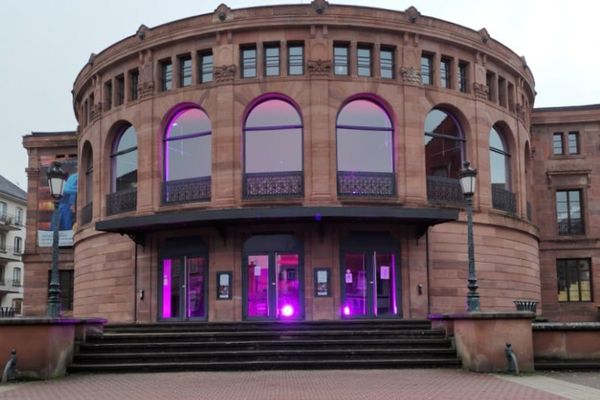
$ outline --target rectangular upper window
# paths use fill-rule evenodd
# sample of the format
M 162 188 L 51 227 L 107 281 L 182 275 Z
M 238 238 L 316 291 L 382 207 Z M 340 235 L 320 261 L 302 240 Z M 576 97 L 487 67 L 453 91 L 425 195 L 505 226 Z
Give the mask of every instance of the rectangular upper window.
M 173 66 L 171 60 L 167 60 L 161 61 L 160 66 L 161 90 L 162 91 L 167 91 L 173 89 Z
M 336 43 L 338 44 L 334 44 L 334 75 L 349 75 L 349 46 L 346 44 L 342 44 Z
M 104 88 L 104 97 L 106 110 L 110 110 L 112 107 L 112 102 L 113 92 L 112 81 L 109 81 L 105 83 Z
M 212 51 L 207 51 L 199 53 L 200 79 L 201 83 L 211 82 L 213 79 L 213 56 Z
M 136 69 L 129 71 L 129 90 L 130 100 L 134 101 L 138 99 L 138 91 L 139 75 L 139 71 Z
M 179 86 L 183 87 L 192 86 L 192 59 L 190 55 L 186 55 L 178 57 L 179 65 Z
M 3 202 L 0 201 L 0 219 L 5 220 L 7 217 L 7 203 Z
M 380 50 L 380 74 L 381 78 L 386 79 L 394 79 L 394 49 L 390 47 L 382 47 Z
M 556 202 L 557 218 L 559 235 L 577 235 L 584 234 L 584 226 L 582 204 L 582 190 L 561 190 L 556 192 Z
M 568 134 L 568 150 L 569 154 L 578 154 L 580 153 L 579 144 L 579 132 L 575 131 L 570 131 Z
M 115 78 L 116 88 L 116 105 L 118 106 L 123 104 L 125 99 L 125 84 L 124 75 L 120 75 Z
M 562 155 L 564 154 L 563 141 L 563 133 L 561 132 L 557 132 L 553 134 L 553 154 L 556 155 Z
M 573 259 L 556 259 L 557 277 L 558 302 L 581 302 L 592 301 L 591 274 L 591 260 L 587 258 L 577 258 Z
M 256 46 L 245 46 L 241 48 L 241 78 L 255 78 L 257 75 L 257 53 Z
M 421 77 L 423 85 L 432 85 L 433 81 L 432 56 L 424 53 L 421 57 Z
M 304 47 L 302 43 L 289 43 L 288 46 L 288 75 L 304 75 Z
M 451 60 L 448 58 L 443 57 L 441 60 L 440 65 L 440 83 L 441 87 L 446 88 L 451 88 Z
M 264 60 L 265 76 L 280 76 L 280 51 L 279 44 L 277 43 L 275 44 L 265 44 L 264 49 Z
M 18 225 L 23 225 L 23 209 L 18 207 L 16 210 L 16 219 L 15 223 Z
M 365 46 L 359 46 L 357 49 L 357 72 L 358 76 L 365 77 L 372 77 L 372 48 Z
M 468 71 L 469 63 L 462 61 L 460 61 L 458 67 L 458 78 L 459 90 L 464 93 L 468 93 Z
M 20 237 L 15 237 L 14 240 L 14 254 L 21 254 L 22 252 L 22 238 Z

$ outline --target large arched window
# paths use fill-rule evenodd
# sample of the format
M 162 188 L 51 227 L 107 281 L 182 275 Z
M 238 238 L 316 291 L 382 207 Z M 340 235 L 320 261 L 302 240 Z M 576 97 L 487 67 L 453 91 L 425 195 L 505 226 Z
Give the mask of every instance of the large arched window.
M 448 112 L 438 109 L 434 109 L 426 115 L 424 131 L 428 199 L 433 202 L 440 203 L 453 203 L 462 204 L 464 200 L 458 179 L 464 156 L 464 147 L 465 141 L 462 130 L 457 120 Z
M 265 100 L 254 106 L 247 116 L 244 127 L 244 149 L 245 153 L 244 162 L 244 197 L 249 198 L 260 197 L 301 196 L 303 192 L 303 176 L 302 121 L 297 109 L 288 102 L 281 99 L 274 98 Z
M 111 155 L 112 165 L 112 191 L 107 200 L 107 214 L 110 215 L 127 211 L 135 210 L 137 203 L 137 138 L 135 128 L 131 125 L 126 125 L 117 136 L 114 142 Z
M 93 152 L 90 143 L 86 142 L 83 147 L 82 155 L 85 178 L 83 182 L 83 201 L 84 205 L 81 211 L 81 224 L 83 225 L 90 222 L 92 218 L 93 198 Z
M 492 197 L 493 207 L 504 211 L 515 212 L 516 208 L 515 195 L 511 192 L 510 177 L 510 156 L 509 148 L 501 128 L 495 124 L 490 130 L 489 141 L 490 174 L 492 189 Z
M 348 102 L 340 111 L 336 123 L 338 194 L 354 196 L 393 196 L 395 192 L 394 162 L 393 151 L 393 127 L 391 119 L 383 108 L 373 101 L 366 99 L 359 99 Z
M 205 112 L 197 108 L 187 108 L 174 115 L 167 127 L 164 140 L 165 162 L 163 194 L 163 202 L 168 203 L 208 200 L 211 194 L 211 121 Z

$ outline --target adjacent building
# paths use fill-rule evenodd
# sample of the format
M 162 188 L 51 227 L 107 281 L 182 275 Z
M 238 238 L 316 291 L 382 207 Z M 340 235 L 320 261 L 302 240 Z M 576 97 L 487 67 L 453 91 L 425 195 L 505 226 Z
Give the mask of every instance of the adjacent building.
M 25 226 L 27 211 L 27 193 L 16 185 L 0 175 L 0 309 L 0 314 L 9 315 L 23 315 L 23 295 L 24 271 L 22 257 L 24 250 L 26 233 Z
M 31 134 L 23 140 L 30 156 L 29 207 L 39 213 L 43 156 L 77 163 L 77 223 L 73 225 L 72 248 L 61 252 L 61 272 L 73 276 L 73 316 L 103 316 L 114 322 L 281 320 L 325 320 L 363 318 L 424 318 L 431 314 L 465 310 L 467 269 L 466 220 L 458 173 L 467 159 L 479 171 L 474 203 L 475 259 L 483 311 L 513 311 L 515 299 L 539 301 L 538 314 L 551 319 L 596 319 L 594 272 L 596 240 L 592 160 L 596 160 L 599 106 L 534 111 L 534 79 L 525 59 L 492 38 L 485 29 L 477 31 L 421 14 L 413 6 L 403 12 L 332 4 L 316 0 L 310 4 L 261 7 L 233 10 L 222 4 L 212 13 L 175 21 L 151 29 L 143 25 L 131 36 L 92 56 L 74 80 L 73 105 L 79 125 L 76 133 Z M 31 249 L 31 297 L 25 305 L 30 314 L 44 314 L 50 253 L 41 247 L 38 217 L 30 217 L 28 255 Z M 563 154 L 555 154 L 559 132 Z

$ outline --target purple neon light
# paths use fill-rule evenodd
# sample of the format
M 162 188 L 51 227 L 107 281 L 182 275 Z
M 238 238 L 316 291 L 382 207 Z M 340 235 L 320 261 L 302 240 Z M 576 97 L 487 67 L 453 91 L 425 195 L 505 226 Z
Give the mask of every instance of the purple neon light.
M 172 276 L 172 261 L 169 259 L 165 259 L 163 262 L 163 277 L 162 308 L 162 319 L 171 318 L 171 298 Z
M 292 317 L 294 314 L 294 308 L 292 305 L 286 304 L 281 309 L 281 314 L 285 317 Z
M 346 305 L 346 306 L 343 307 L 343 315 L 345 316 L 349 316 L 351 315 L 351 311 L 350 307 Z

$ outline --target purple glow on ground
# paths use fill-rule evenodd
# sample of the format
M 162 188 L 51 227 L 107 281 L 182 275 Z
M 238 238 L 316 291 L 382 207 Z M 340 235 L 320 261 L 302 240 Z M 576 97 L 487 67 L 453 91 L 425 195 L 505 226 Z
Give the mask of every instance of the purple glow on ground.
M 162 319 L 171 318 L 171 297 L 172 275 L 172 261 L 169 259 L 165 259 L 163 262 L 163 282 L 162 305 Z
M 294 312 L 294 308 L 291 305 L 287 304 L 282 307 L 281 312 L 284 317 L 289 317 L 293 316 Z

